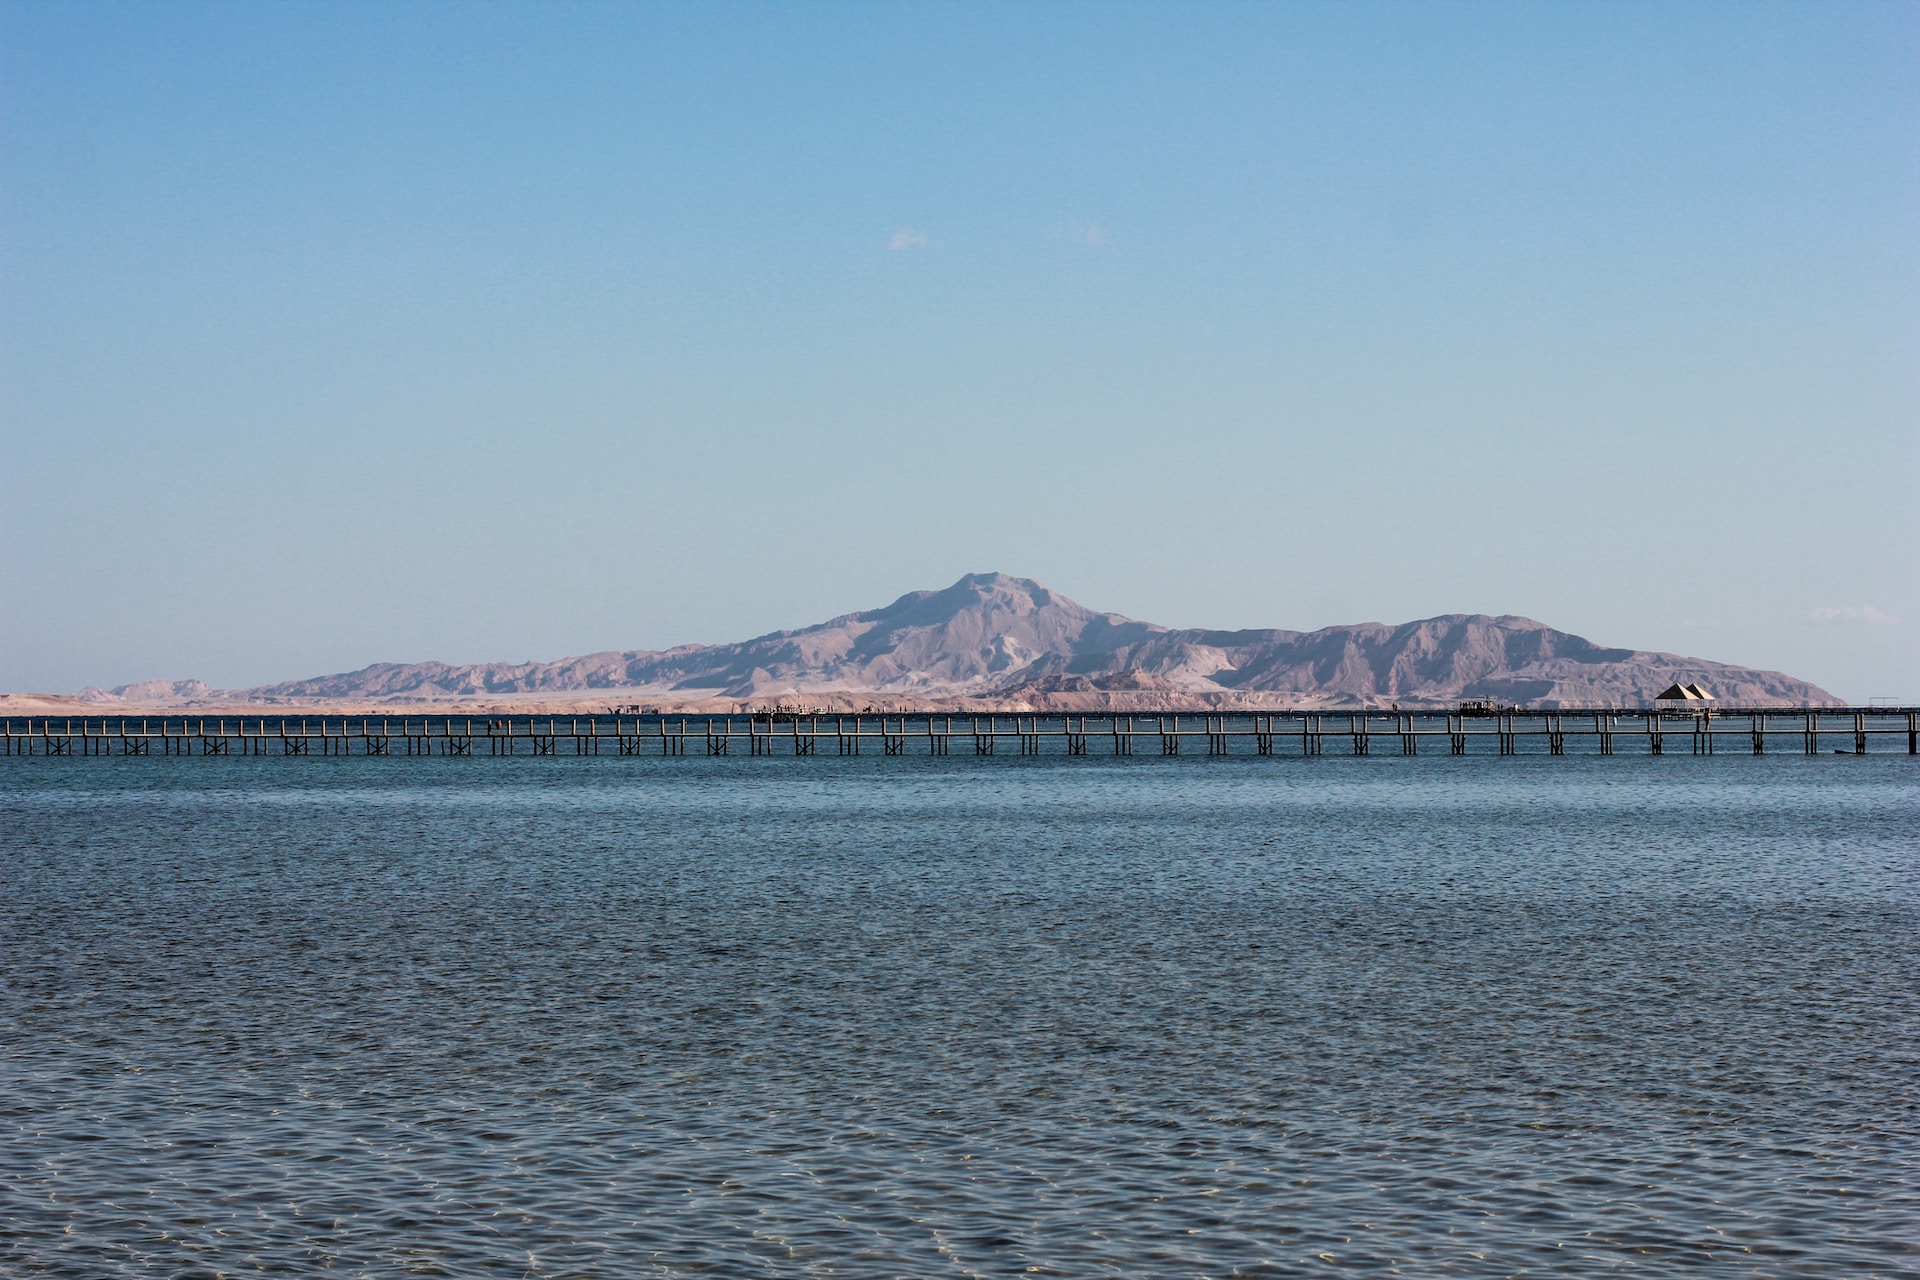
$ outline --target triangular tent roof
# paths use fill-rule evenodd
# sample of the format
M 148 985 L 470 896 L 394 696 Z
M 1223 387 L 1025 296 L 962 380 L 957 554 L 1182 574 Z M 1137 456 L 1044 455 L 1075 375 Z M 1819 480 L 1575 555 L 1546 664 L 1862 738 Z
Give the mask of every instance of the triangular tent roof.
M 1702 700 L 1713 700 L 1713 695 L 1709 693 L 1697 683 L 1689 683 L 1685 687 L 1693 697 Z
M 1655 700 L 1672 700 L 1679 701 L 1698 700 L 1704 696 L 1691 686 L 1684 686 L 1676 683 L 1657 695 Z

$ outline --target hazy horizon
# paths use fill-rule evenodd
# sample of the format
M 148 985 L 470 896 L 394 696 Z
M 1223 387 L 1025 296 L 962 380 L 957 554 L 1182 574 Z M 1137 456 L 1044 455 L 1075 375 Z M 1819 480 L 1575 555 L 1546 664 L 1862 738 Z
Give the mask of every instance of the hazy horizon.
M 1920 694 L 1920 11 L 1908 4 L 1216 5 L 258 7 L 0 4 L 0 690 L 61 692 L 159 678 L 237 688 L 391 661 L 479 662 L 724 642 L 812 624 L 985 568 L 1032 577 L 1089 606 L 1177 627 L 1312 629 L 1458 613 L 1520 614 L 1599 642 L 1787 672 L 1853 701 Z

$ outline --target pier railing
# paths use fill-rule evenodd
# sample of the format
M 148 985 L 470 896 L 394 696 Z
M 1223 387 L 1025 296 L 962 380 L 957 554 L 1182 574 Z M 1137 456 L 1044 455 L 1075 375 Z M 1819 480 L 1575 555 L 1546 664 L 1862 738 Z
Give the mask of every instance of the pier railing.
M 17 717 L 0 719 L 0 754 L 54 756 L 227 755 L 710 755 L 1060 755 L 1323 755 L 1330 743 L 1341 754 L 1564 755 L 1765 753 L 1844 754 L 1896 751 L 1920 755 L 1920 707 L 1676 710 L 1650 709 L 1510 711 L 1482 714 L 1435 711 L 1270 712 L 1221 714 L 868 714 L 779 716 L 726 715 L 302 716 L 191 716 Z

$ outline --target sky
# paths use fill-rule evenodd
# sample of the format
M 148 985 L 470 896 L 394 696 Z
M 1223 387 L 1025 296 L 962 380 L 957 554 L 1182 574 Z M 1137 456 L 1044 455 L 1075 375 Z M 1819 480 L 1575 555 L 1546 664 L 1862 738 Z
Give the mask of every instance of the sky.
M 1920 700 L 1920 5 L 1822 4 L 0 4 L 0 690 L 60 692 L 162 677 L 236 687 L 402 660 L 503 661 L 736 639 L 811 623 L 990 569 L 1033 577 L 1087 605 L 1174 626 L 1301 628 L 1467 612 L 1524 614 L 1598 641 L 1789 671 L 1847 698 Z

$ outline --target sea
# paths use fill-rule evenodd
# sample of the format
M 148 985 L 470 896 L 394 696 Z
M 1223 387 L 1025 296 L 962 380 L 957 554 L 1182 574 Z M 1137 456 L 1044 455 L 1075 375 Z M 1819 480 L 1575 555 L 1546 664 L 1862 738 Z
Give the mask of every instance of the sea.
M 17 758 L 0 760 L 0 1275 L 81 1277 L 286 1275 L 500 1277 L 1916 1276 L 1920 1274 L 1920 767 L 1911 756 L 1178 758 Z

